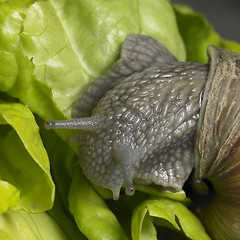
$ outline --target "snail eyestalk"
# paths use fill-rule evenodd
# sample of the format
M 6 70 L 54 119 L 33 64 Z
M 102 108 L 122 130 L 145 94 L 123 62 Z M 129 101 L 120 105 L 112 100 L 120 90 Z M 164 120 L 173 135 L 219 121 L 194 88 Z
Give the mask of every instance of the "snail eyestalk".
M 89 117 L 86 118 L 81 118 L 69 120 L 54 121 L 48 120 L 50 121 L 45 122 L 45 128 L 49 130 L 50 129 L 76 129 L 89 130 L 93 130 L 97 128 L 99 124 L 99 119 L 97 118 Z
M 124 177 L 125 189 L 126 195 L 130 196 L 134 195 L 135 191 L 135 188 L 133 187 L 132 178 L 132 164 L 134 156 L 131 147 L 126 144 L 116 143 L 114 145 L 114 149 L 115 157 L 120 163 L 122 169 L 123 179 Z

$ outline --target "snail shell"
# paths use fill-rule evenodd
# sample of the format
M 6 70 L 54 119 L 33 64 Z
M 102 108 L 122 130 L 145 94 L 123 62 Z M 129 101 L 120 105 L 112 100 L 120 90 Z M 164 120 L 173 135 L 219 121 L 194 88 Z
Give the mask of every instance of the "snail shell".
M 227 239 L 240 239 L 240 55 L 226 50 L 210 46 L 208 52 L 211 58 L 211 63 L 207 82 L 206 82 L 196 135 L 195 148 L 195 170 L 196 178 L 201 179 L 205 178 L 209 180 L 213 186 L 216 194 L 212 202 L 206 208 L 202 209 L 201 214 L 206 227 L 213 238 L 218 240 Z

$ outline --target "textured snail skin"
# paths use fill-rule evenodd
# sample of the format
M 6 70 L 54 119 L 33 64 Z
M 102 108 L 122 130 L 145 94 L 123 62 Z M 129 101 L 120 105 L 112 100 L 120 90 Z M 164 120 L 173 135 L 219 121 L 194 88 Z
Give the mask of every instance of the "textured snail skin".
M 114 199 L 118 199 L 120 190 L 124 183 L 126 194 L 130 195 L 134 194 L 133 182 L 144 184 L 157 184 L 177 191 L 181 189 L 193 168 L 193 142 L 201 101 L 201 96 L 207 77 L 208 65 L 186 62 L 178 62 L 172 54 L 156 40 L 150 37 L 136 34 L 130 34 L 123 43 L 120 60 L 116 62 L 106 75 L 96 80 L 81 98 L 77 101 L 73 110 L 73 117 L 78 119 L 56 122 L 50 121 L 46 123 L 46 128 L 73 128 L 86 129 L 78 134 L 80 164 L 85 175 L 94 183 L 112 190 Z
M 198 117 L 200 95 L 205 82 L 207 67 L 202 65 L 179 63 L 171 64 L 160 67 L 151 67 L 142 72 L 133 74 L 122 81 L 102 99 L 94 110 L 92 116 L 100 119 L 97 129 L 93 132 L 83 133 L 79 140 L 79 154 L 81 157 L 80 161 L 84 174 L 89 177 L 92 181 L 112 190 L 115 198 L 117 198 L 121 187 L 124 181 L 127 191 L 133 189 L 132 184 L 132 180 L 138 183 L 147 184 L 154 183 L 162 186 L 180 190 L 185 182 L 193 167 L 193 139 Z M 126 194 L 131 194 L 130 191 Z

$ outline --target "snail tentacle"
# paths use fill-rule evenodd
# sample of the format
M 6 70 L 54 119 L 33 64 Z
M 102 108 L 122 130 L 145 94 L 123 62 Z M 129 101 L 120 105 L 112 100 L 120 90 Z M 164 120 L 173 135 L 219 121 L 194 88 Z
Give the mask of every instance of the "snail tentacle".
M 48 120 L 50 121 L 45 122 L 45 128 L 48 129 L 76 129 L 89 130 L 93 130 L 97 128 L 99 124 L 100 120 L 99 118 L 95 117 L 90 117 L 88 118 L 74 119 L 68 120 L 54 121 Z
M 115 142 L 113 146 L 113 157 L 115 157 L 117 161 L 119 161 L 121 166 L 123 178 L 124 179 L 125 189 L 126 194 L 130 196 L 134 195 L 135 190 L 133 186 L 133 179 L 132 181 L 133 176 L 133 172 L 132 165 L 134 161 L 132 160 L 137 156 L 135 155 L 134 157 L 134 152 L 131 147 L 126 144 L 121 143 L 119 142 Z M 116 200 L 116 197 L 114 196 L 115 197 L 114 200 Z
M 178 61 L 167 49 L 156 40 L 152 37 L 138 34 L 129 34 L 124 41 L 122 45 L 121 54 L 120 53 L 121 58 L 115 63 L 105 75 L 95 80 L 86 91 L 76 102 L 74 106 L 72 114 L 73 118 L 89 117 L 99 101 L 108 91 L 116 86 L 118 82 L 135 72 L 139 72 L 155 64 L 170 63 Z

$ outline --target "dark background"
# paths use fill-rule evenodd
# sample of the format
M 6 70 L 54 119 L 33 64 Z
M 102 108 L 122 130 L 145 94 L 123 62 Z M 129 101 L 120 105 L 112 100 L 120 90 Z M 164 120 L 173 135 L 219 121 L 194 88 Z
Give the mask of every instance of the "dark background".
M 240 0 L 172 0 L 171 3 L 181 3 L 186 4 L 191 7 L 196 11 L 206 16 L 208 20 L 214 27 L 217 33 L 219 33 L 221 37 L 230 40 L 240 43 Z

